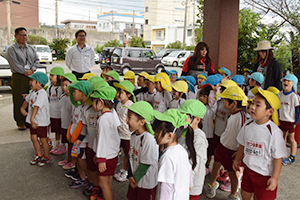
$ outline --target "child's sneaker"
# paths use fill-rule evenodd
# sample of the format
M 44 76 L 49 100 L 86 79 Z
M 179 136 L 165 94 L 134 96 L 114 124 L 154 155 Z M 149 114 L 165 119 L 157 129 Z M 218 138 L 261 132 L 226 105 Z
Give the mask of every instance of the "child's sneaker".
M 126 169 L 121 169 L 118 173 L 114 174 L 114 178 L 116 179 L 121 176 L 121 175 L 125 170 Z
M 42 158 L 43 157 L 39 157 L 36 153 L 34 156 L 34 160 L 33 158 L 30 162 L 31 165 L 34 165 L 40 162 Z
M 116 177 L 116 180 L 120 182 L 123 182 L 129 180 L 127 178 L 128 172 L 124 170 L 120 175 L 121 176 Z
M 284 157 L 282 161 L 283 166 L 284 165 L 288 165 L 289 163 L 288 159 L 285 157 Z
M 239 196 L 236 194 L 237 195 L 232 194 L 231 193 L 228 197 L 229 200 L 240 200 Z
M 47 141 L 50 149 L 54 148 L 53 147 L 52 140 L 51 138 L 47 138 Z
M 226 192 L 231 192 L 231 184 L 230 180 L 226 182 L 225 183 L 220 185 L 220 189 Z
M 88 181 L 86 180 L 82 180 L 80 177 L 79 179 L 70 184 L 71 189 L 72 188 L 76 188 L 88 185 Z
M 58 145 L 53 148 L 50 151 L 51 154 L 54 154 L 58 150 L 59 146 Z M 49 143 L 48 143 L 49 144 Z M 50 145 L 49 146 L 50 146 Z
M 224 172 L 221 174 L 220 175 L 217 179 L 217 181 L 225 183 L 223 182 L 225 182 L 230 179 L 228 173 L 226 172 Z
M 68 159 L 64 159 L 63 161 L 59 161 L 58 164 L 59 166 L 63 166 L 69 163 Z
M 58 148 L 54 153 L 53 151 L 53 154 L 58 155 L 60 155 L 66 153 L 67 149 L 66 151 L 66 146 L 61 144 L 60 144 Z
M 62 168 L 66 170 L 75 168 L 75 164 L 72 164 L 72 162 L 70 162 L 68 163 L 62 167 Z
M 215 186 L 212 187 L 209 183 L 208 185 L 208 189 L 206 195 L 208 198 L 214 198 L 216 194 L 216 190 L 218 189 L 219 185 L 219 183 L 217 182 L 215 182 Z
M 84 194 L 82 195 L 91 196 L 92 195 L 92 191 L 94 186 L 93 185 L 92 183 L 88 183 L 88 184 L 85 189 L 82 193 Z
M 100 187 L 95 187 L 92 189 L 92 193 L 90 197 L 90 200 L 102 200 L 103 196 L 102 191 Z
M 288 159 L 288 162 L 291 164 L 295 162 L 295 156 L 290 155 Z
M 44 166 L 52 161 L 51 157 L 49 157 L 43 156 L 41 160 L 38 164 L 40 167 L 43 166 Z
M 72 177 L 73 176 L 75 176 L 75 174 L 78 174 L 78 170 L 75 168 L 76 169 L 71 169 L 71 170 L 65 173 L 65 176 L 68 178 L 72 178 L 74 180 Z

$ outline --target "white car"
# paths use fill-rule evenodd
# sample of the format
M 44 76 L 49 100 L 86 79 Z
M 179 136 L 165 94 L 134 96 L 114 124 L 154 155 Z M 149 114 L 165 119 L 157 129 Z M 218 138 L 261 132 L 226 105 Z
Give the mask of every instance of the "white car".
M 99 54 L 95 53 L 95 57 L 94 58 L 95 64 L 99 64 Z
M 190 51 L 190 53 L 186 53 L 185 56 L 180 59 L 179 58 L 179 62 L 178 66 L 181 67 L 182 67 L 185 61 L 188 57 L 193 55 L 193 51 Z
M 179 63 L 179 59 L 184 57 L 188 52 L 189 55 L 189 51 L 174 51 L 172 52 L 161 60 L 162 63 L 166 66 L 170 66 L 177 67 Z
M 46 62 L 44 63 L 49 62 L 51 65 L 53 61 L 52 56 L 52 52 L 49 46 L 47 45 L 31 45 L 36 49 L 37 53 L 38 57 L 39 57 L 39 61 L 42 62 Z

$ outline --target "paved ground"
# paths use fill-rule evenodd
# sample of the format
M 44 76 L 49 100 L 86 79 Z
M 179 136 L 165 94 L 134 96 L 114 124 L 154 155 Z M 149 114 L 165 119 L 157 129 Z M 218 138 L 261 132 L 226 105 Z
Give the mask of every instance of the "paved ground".
M 65 171 L 57 165 L 57 162 L 65 158 L 62 156 L 53 156 L 53 162 L 44 167 L 32 166 L 29 163 L 32 157 L 35 152 L 29 137 L 29 130 L 22 132 L 18 131 L 12 116 L 12 107 L 10 90 L 5 89 L 1 89 L 0 94 L 6 99 L 0 98 L 0 139 L 0 150 L 1 154 L 0 171 L 0 200 L 13 200 L 17 199 L 22 200 L 49 200 L 55 199 L 59 200 L 68 199 L 72 199 L 76 200 L 89 199 L 82 195 L 83 188 L 72 189 L 68 186 L 72 181 L 64 176 Z M 280 178 L 279 179 L 278 200 L 284 200 L 289 199 L 296 200 L 300 199 L 299 187 L 300 183 L 300 162 L 298 156 L 294 165 L 287 166 L 283 166 Z M 126 194 L 128 186 L 128 182 L 120 183 L 114 180 L 112 186 L 114 198 L 116 200 L 121 200 L 126 199 Z M 218 200 L 224 200 L 229 194 L 218 189 L 215 199 Z M 210 175 L 208 175 L 203 193 L 205 194 L 207 182 L 209 181 Z M 209 199 L 202 195 L 199 199 L 204 200 Z M 116 169 L 119 170 L 123 163 Z M 52 139 L 55 134 L 51 134 Z M 54 63 L 52 66 L 56 66 Z

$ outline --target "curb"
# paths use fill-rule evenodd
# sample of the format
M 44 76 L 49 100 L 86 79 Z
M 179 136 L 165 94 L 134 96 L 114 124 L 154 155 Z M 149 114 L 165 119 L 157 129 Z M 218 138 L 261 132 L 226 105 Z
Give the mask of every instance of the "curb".
M 6 97 L 1 97 L 0 100 L 0 104 L 3 104 L 12 103 L 12 96 L 8 96 Z

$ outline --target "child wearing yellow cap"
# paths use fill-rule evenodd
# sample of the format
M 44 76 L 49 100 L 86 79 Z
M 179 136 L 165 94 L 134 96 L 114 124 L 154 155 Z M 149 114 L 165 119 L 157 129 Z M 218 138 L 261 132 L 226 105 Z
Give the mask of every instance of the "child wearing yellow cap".
M 128 108 L 127 122 L 129 127 L 129 130 L 133 132 L 130 139 L 129 164 L 129 172 L 128 170 L 129 184 L 127 198 L 130 200 L 150 200 L 155 199 L 157 182 L 158 160 L 158 146 L 153 135 L 153 131 L 150 123 L 152 120 L 154 115 L 152 106 L 148 103 L 144 101 L 140 101 L 135 103 Z
M 237 140 L 239 143 L 239 147 L 233 165 L 234 170 L 239 171 L 242 160 L 244 164 L 244 170 L 241 188 L 242 199 L 252 199 L 253 194 L 257 199 L 276 199 L 278 180 L 282 165 L 282 158 L 286 156 L 287 154 L 286 146 L 283 138 L 283 134 L 276 124 L 278 121 L 278 115 L 277 111 L 280 106 L 280 102 L 277 96 L 272 92 L 264 90 L 260 90 L 255 87 L 252 91 L 255 96 L 250 107 L 252 120 L 248 121 L 242 128 L 237 136 Z
M 219 174 L 220 169 L 222 165 L 228 173 L 230 178 L 231 184 L 231 194 L 227 197 L 230 199 L 234 199 L 238 200 L 240 199 L 237 194 L 238 184 L 238 178 L 235 171 L 233 170 L 232 165 L 233 163 L 232 158 L 236 153 L 238 149 L 238 142 L 236 138 L 240 130 L 244 124 L 246 119 L 244 111 L 242 110 L 243 104 L 242 105 L 243 100 L 247 98 L 241 88 L 237 86 L 230 86 L 221 93 L 217 93 L 217 96 L 221 98 L 225 109 L 229 110 L 231 115 L 228 120 L 225 131 L 220 138 L 220 142 L 215 151 L 214 158 L 214 162 L 212 171 L 210 181 L 206 195 L 208 198 L 212 198 L 216 195 L 216 191 L 220 184 L 216 181 Z
M 149 76 L 149 74 L 148 73 L 143 71 L 144 72 L 138 73 L 137 72 L 138 77 L 137 78 L 137 87 L 141 87 L 139 88 L 135 88 L 134 92 L 136 99 L 136 101 L 140 101 L 143 100 L 143 94 L 147 92 L 148 90 L 148 88 L 146 86 L 145 78 Z
M 161 73 L 156 74 L 154 79 L 155 83 L 156 92 L 154 96 L 154 103 L 153 107 L 155 111 L 156 110 L 162 113 L 166 111 L 169 107 L 170 106 L 170 102 L 172 99 L 172 97 L 170 93 L 172 90 L 171 84 L 169 76 L 165 73 L 163 72 L 159 72 Z
M 114 83 L 114 85 L 117 90 L 117 99 L 119 102 L 116 107 L 116 110 L 120 120 L 121 124 L 118 128 L 119 135 L 121 139 L 120 149 L 121 148 L 122 148 L 124 153 L 124 166 L 119 172 L 114 175 L 114 178 L 118 181 L 123 182 L 127 180 L 128 170 L 128 154 L 130 146 L 130 142 L 131 132 L 129 129 L 127 122 L 127 115 L 128 109 L 127 107 L 131 106 L 135 101 L 135 97 L 133 93 L 134 87 L 134 86 L 130 81 L 126 80 L 125 80 L 120 83 Z
M 138 89 L 137 85 L 135 83 L 135 73 L 133 71 L 129 70 L 126 72 L 125 71 L 124 78 L 123 76 L 124 80 L 127 80 L 131 82 L 134 86 L 135 87 L 134 90 Z
M 174 108 L 176 109 L 180 107 L 180 106 L 185 100 L 185 99 L 181 97 L 188 91 L 188 85 L 185 81 L 179 80 L 181 81 L 177 81 L 172 85 L 173 91 L 172 89 L 173 98 L 170 103 L 170 108 Z
M 197 94 L 201 88 L 202 87 L 202 83 L 206 80 L 207 76 L 205 73 L 201 73 L 197 75 L 197 84 L 193 87 L 195 87 L 195 94 Z
M 148 102 L 153 108 L 154 102 L 154 97 L 156 92 L 154 78 L 153 76 L 148 75 L 147 77 L 146 75 L 144 79 L 147 90 L 148 91 L 144 91 L 144 92 L 139 94 L 140 96 L 140 101 L 144 101 Z
M 145 87 L 145 83 L 144 78 L 150 75 L 146 72 L 144 71 L 141 72 L 136 74 L 138 75 L 137 82 L 137 86 L 142 88 Z

